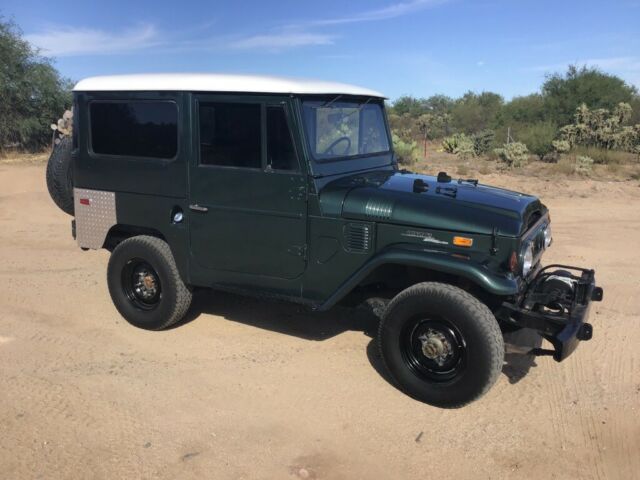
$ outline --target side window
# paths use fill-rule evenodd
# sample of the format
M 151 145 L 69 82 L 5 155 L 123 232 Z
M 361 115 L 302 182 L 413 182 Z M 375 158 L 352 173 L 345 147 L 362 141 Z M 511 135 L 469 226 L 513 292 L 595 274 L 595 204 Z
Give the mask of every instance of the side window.
M 267 165 L 276 170 L 298 170 L 298 164 L 290 130 L 283 106 L 267 106 Z
M 257 104 L 231 103 L 199 103 L 200 164 L 252 168 L 261 168 L 261 106 Z
M 133 157 L 147 157 L 167 159 L 174 158 L 177 153 L 178 140 L 177 119 L 177 107 L 174 102 L 162 101 L 125 101 L 109 102 L 95 101 L 90 103 L 90 115 L 91 145 L 93 152 L 100 154 Z

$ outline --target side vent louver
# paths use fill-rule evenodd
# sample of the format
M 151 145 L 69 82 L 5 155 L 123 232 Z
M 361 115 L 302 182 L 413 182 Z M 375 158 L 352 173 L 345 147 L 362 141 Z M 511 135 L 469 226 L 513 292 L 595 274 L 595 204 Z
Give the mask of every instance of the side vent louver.
M 392 217 L 393 207 L 393 203 L 385 200 L 373 199 L 369 199 L 365 206 L 365 215 L 373 219 L 380 220 L 387 220 Z
M 345 240 L 344 244 L 347 251 L 357 253 L 362 253 L 370 251 L 372 242 L 372 227 L 370 224 L 360 223 L 350 223 L 345 226 L 344 235 L 345 233 Z

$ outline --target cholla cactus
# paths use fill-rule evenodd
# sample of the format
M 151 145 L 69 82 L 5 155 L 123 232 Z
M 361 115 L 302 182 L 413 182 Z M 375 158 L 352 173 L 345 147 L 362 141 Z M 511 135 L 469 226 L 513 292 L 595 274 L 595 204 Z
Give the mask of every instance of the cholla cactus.
M 461 134 L 455 134 L 450 136 L 446 137 L 442 140 L 442 147 L 445 152 L 453 154 L 455 151 L 458 145 Z
M 587 174 L 591 172 L 594 163 L 593 159 L 587 156 L 577 156 L 576 161 L 574 167 L 576 173 L 583 174 Z
M 494 131 L 488 130 L 484 130 L 475 134 L 472 138 L 474 146 L 474 151 L 476 156 L 478 156 L 487 153 L 490 149 L 494 141 L 495 135 Z
M 397 157 L 400 164 L 412 164 L 416 158 L 417 144 L 415 141 L 409 140 L 408 141 L 404 140 L 398 135 L 394 132 L 392 132 L 392 139 L 395 153 Z
M 51 124 L 51 128 L 53 131 L 54 139 L 54 143 L 58 144 L 63 137 L 72 135 L 73 121 L 73 109 L 69 110 L 66 110 L 61 118 L 55 124 Z
M 457 133 L 443 139 L 442 144 L 443 149 L 448 153 L 455 154 L 465 159 L 476 155 L 474 139 L 463 133 Z
M 555 151 L 560 154 L 569 152 L 571 148 L 571 145 L 569 141 L 565 140 L 554 140 L 553 142 L 552 140 L 552 145 Z
M 631 105 L 624 103 L 619 103 L 611 113 L 606 109 L 599 109 L 591 110 L 584 104 L 577 108 L 574 117 L 575 123 L 562 127 L 559 132 L 560 139 L 568 142 L 572 146 L 577 144 L 593 146 L 608 149 L 614 149 L 631 150 L 636 143 L 640 142 L 640 125 L 630 126 L 623 125 L 630 120 L 632 113 Z
M 504 144 L 502 148 L 495 149 L 494 151 L 502 161 L 512 168 L 518 168 L 524 165 L 528 159 L 528 149 L 526 145 L 520 142 L 512 142 L 508 144 Z

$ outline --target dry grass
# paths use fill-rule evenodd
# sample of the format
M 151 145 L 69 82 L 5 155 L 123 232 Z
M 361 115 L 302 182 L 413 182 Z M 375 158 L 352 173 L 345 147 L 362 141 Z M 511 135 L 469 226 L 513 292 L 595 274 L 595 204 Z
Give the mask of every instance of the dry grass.
M 28 153 L 13 151 L 5 151 L 0 153 L 0 164 L 35 164 L 44 163 L 48 160 L 50 153 L 49 149 L 43 152 L 35 153 Z

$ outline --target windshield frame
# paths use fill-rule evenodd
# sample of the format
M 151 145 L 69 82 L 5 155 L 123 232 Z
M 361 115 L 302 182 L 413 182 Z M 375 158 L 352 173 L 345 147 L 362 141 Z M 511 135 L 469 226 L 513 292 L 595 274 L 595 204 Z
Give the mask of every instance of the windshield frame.
M 384 98 L 367 96 L 358 96 L 337 94 L 335 95 L 306 95 L 300 97 L 301 128 L 305 146 L 311 159 L 316 163 L 321 165 L 339 162 L 346 162 L 366 158 L 385 156 L 390 156 L 393 152 L 393 146 L 391 133 L 386 112 Z M 348 103 L 359 104 L 360 108 L 370 104 L 376 105 L 380 108 L 381 118 L 383 125 L 387 143 L 388 149 L 383 151 L 360 153 L 349 155 L 340 155 L 329 157 L 318 156 L 312 143 L 311 133 L 304 110 L 306 102 L 325 102 L 329 106 L 333 103 Z M 360 131 L 357 136 L 360 137 Z

